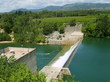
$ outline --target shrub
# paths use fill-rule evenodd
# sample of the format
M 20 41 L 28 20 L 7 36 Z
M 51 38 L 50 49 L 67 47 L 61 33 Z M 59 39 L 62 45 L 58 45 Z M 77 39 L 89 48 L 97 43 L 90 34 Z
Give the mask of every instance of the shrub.
M 0 33 L 0 41 L 11 41 L 11 37 L 6 33 Z
M 27 65 L 23 63 L 19 64 L 16 64 L 15 61 L 14 57 L 12 56 L 8 59 L 7 57 L 3 56 L 1 57 L 0 58 L 0 82 L 46 82 L 46 78 L 44 74 L 37 72 L 33 74 L 34 73 L 30 73 L 32 72 L 25 66 Z
M 40 43 L 45 43 L 45 36 L 41 35 L 39 35 L 35 38 L 35 42 Z
M 69 22 L 70 27 L 71 26 L 75 26 L 76 24 L 76 20 L 75 19 L 71 19 Z

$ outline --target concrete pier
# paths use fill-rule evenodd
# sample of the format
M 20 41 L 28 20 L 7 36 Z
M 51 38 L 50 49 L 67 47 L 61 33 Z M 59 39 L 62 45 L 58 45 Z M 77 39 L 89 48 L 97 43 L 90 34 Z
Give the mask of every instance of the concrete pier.
M 11 56 L 15 56 L 13 57 L 17 60 L 14 62 L 19 63 L 24 63 L 22 62 L 26 63 L 26 66 L 29 67 L 32 72 L 35 72 L 37 70 L 36 57 L 36 48 L 27 48 L 13 47 L 7 47 L 7 48 L 0 50 L 0 56 L 6 56 L 8 58 Z
M 47 81 L 45 82 L 50 82 L 52 79 L 52 81 L 56 81 L 62 79 L 64 75 L 71 75 L 71 74 L 68 68 L 54 67 L 50 66 L 46 66 L 40 71 L 46 74 L 46 79 Z

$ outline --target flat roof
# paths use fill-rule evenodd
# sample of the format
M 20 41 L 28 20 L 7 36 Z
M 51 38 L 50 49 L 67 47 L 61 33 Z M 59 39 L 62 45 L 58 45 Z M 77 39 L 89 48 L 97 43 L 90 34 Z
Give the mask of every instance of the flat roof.
M 8 57 L 9 59 L 9 57 L 14 55 L 15 58 L 18 59 L 31 52 L 35 50 L 37 48 L 27 48 L 13 47 L 7 47 L 7 48 L 0 50 L 2 56 L 3 55 L 4 55 Z

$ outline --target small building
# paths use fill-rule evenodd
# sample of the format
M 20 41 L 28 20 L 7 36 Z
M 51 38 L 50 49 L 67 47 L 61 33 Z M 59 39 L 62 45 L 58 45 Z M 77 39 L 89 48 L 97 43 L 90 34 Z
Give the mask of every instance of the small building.
M 9 58 L 9 57 L 14 55 L 15 59 L 16 59 L 16 63 L 24 63 L 22 62 L 26 63 L 26 64 L 30 69 L 32 72 L 35 72 L 37 68 L 36 59 L 36 48 L 25 48 L 13 47 L 10 47 L 0 50 L 0 55 L 2 56 L 6 55 L 5 56 Z

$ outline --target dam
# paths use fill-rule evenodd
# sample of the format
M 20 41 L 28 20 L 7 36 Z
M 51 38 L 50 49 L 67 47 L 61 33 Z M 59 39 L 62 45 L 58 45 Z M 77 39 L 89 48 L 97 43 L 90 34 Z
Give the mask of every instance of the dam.
M 46 78 L 47 82 L 50 82 L 51 80 L 55 81 L 63 78 L 64 75 L 71 75 L 71 73 L 69 69 L 68 68 L 68 67 L 74 56 L 76 51 L 77 51 L 78 48 L 82 40 L 79 40 L 79 41 L 69 48 L 69 49 L 66 53 L 61 56 L 56 57 L 58 58 L 55 57 L 55 59 L 53 59 L 51 63 L 43 68 L 42 67 L 41 72 L 45 73 L 46 74 Z

